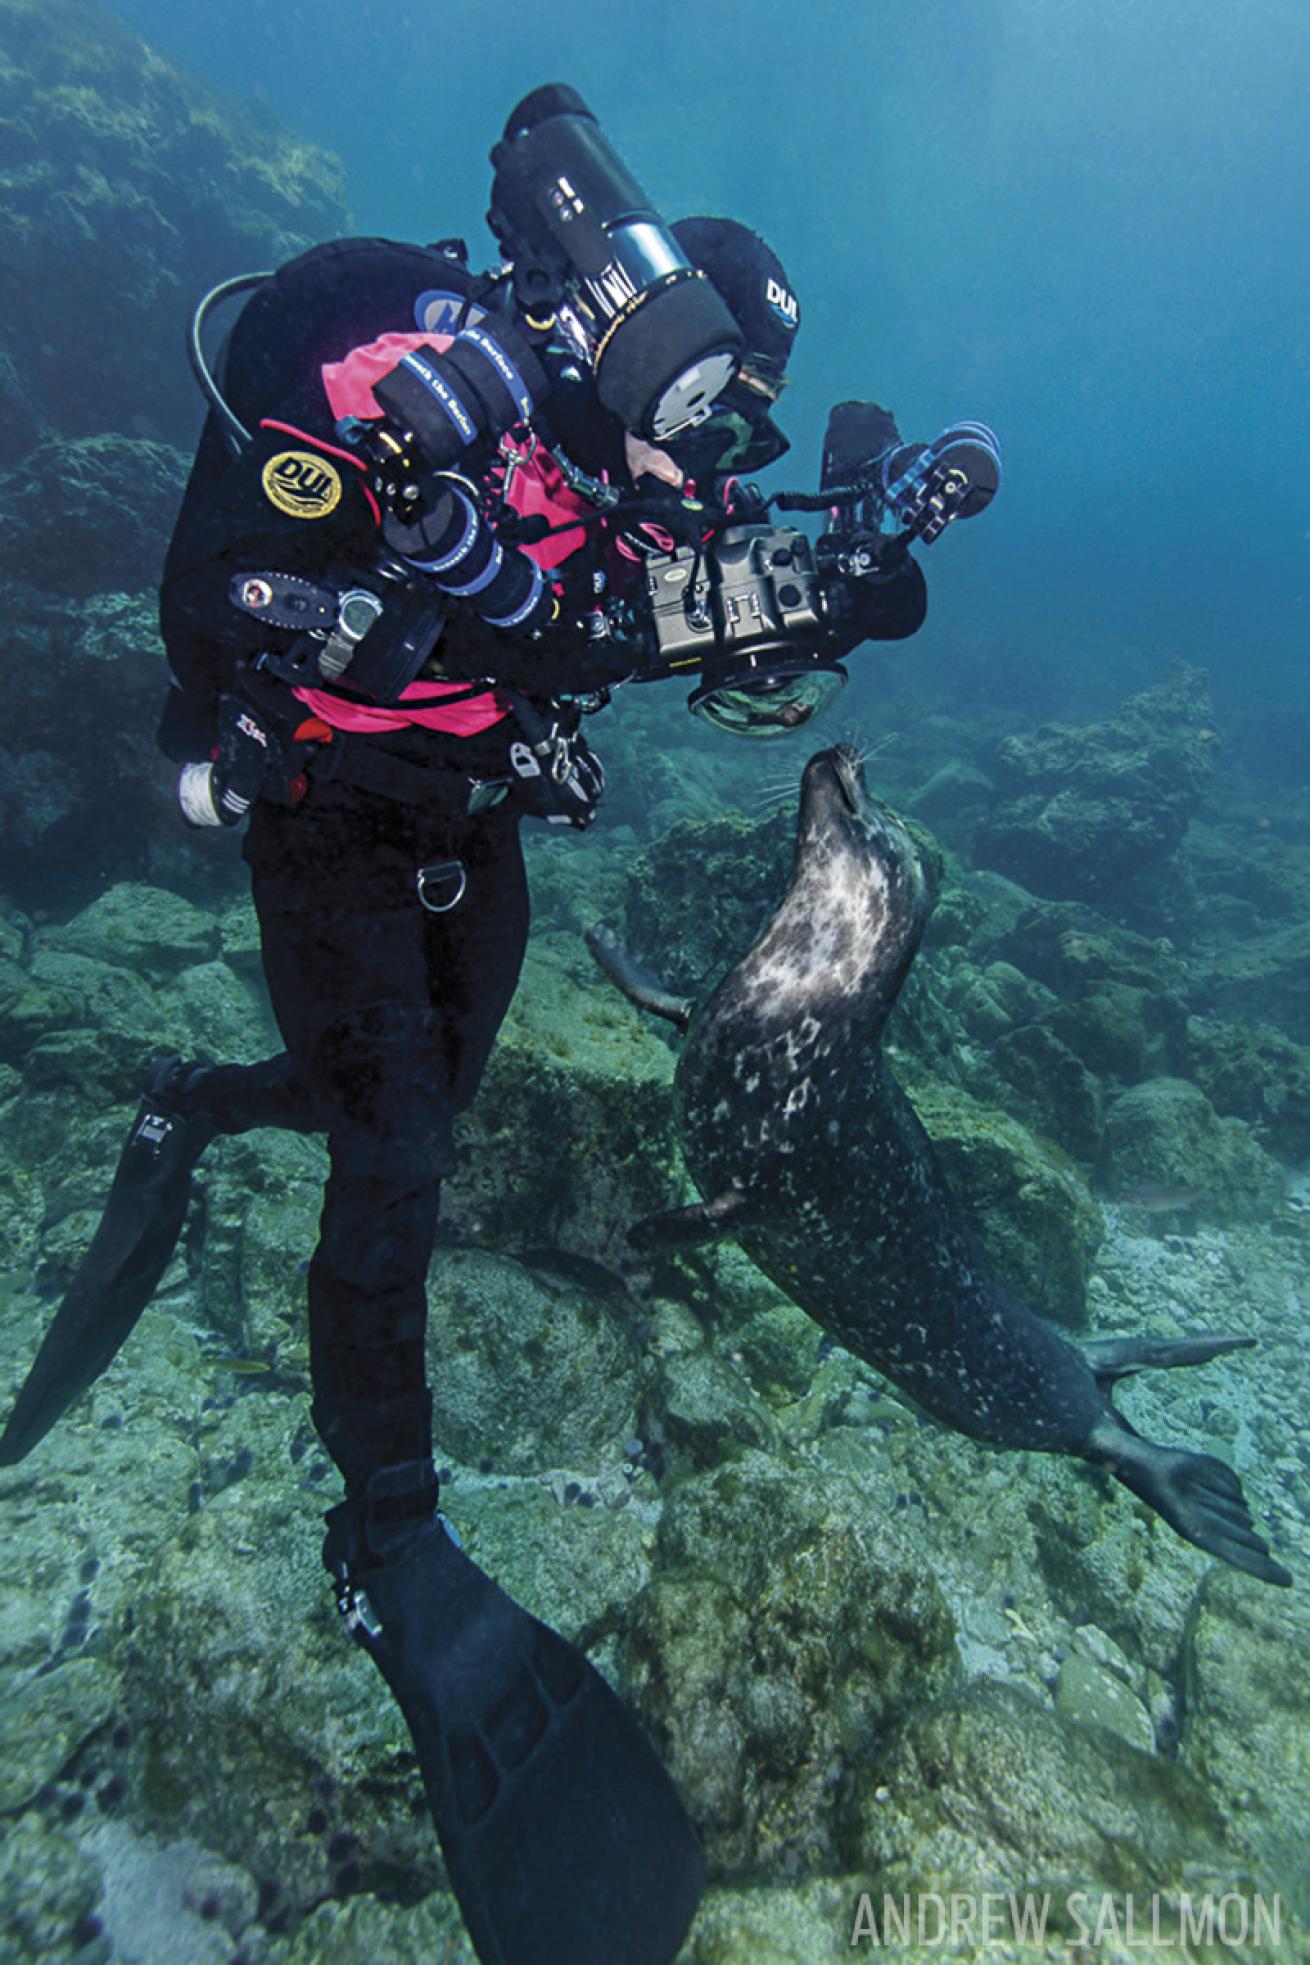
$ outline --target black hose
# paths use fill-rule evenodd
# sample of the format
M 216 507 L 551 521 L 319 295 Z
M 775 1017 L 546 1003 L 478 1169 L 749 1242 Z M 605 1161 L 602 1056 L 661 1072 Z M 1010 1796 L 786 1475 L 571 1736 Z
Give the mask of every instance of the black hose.
M 262 284 L 272 276 L 266 272 L 237 276 L 215 286 L 201 299 L 193 315 L 188 336 L 187 349 L 190 364 L 201 391 L 218 421 L 226 444 L 233 455 L 238 455 L 251 442 L 251 434 L 236 416 L 222 395 L 205 359 L 202 342 L 202 333 L 210 311 L 228 297 Z

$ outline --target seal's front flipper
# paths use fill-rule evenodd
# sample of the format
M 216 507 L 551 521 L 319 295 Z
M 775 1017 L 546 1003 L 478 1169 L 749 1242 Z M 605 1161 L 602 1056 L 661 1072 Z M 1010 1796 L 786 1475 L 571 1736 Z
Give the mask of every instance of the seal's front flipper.
M 693 1008 L 692 999 L 675 994 L 665 989 L 659 980 L 639 963 L 609 930 L 595 926 L 585 931 L 584 940 L 597 965 L 637 1007 L 673 1023 L 683 1032 L 687 1031 Z
M 1172 1526 L 1185 1539 L 1236 1568 L 1269 1583 L 1285 1587 L 1293 1582 L 1290 1572 L 1276 1560 L 1254 1524 L 1236 1472 L 1217 1457 L 1172 1449 L 1144 1440 L 1116 1416 L 1109 1416 L 1097 1432 L 1087 1456 L 1110 1472 Z
M 627 1230 L 627 1240 L 639 1248 L 673 1250 L 697 1247 L 733 1236 L 759 1218 L 754 1204 L 742 1190 L 731 1187 L 713 1199 L 654 1214 L 640 1220 Z
M 481 1965 L 671 1965 L 692 1920 L 705 1883 L 703 1854 L 675 1786 L 634 1717 L 581 1652 L 514 1602 L 433 1522 L 383 1565 L 351 1571 L 325 1551 L 339 1578 L 339 1600 L 353 1635 L 381 1669 L 406 1719 L 452 1886 Z
M 1255 1337 L 1202 1334 L 1190 1338 L 1162 1339 L 1143 1337 L 1106 1339 L 1086 1342 L 1081 1348 L 1099 1384 L 1104 1391 L 1119 1380 L 1143 1370 L 1203 1364 L 1216 1357 L 1241 1349 L 1253 1348 L 1257 1342 Z
M 102 1220 L 40 1347 L 0 1441 L 0 1466 L 20 1462 L 112 1362 L 146 1308 L 172 1255 L 185 1221 L 193 1170 L 217 1128 L 208 1113 L 186 1110 L 182 1084 L 192 1069 L 173 1056 L 158 1062 L 121 1154 Z

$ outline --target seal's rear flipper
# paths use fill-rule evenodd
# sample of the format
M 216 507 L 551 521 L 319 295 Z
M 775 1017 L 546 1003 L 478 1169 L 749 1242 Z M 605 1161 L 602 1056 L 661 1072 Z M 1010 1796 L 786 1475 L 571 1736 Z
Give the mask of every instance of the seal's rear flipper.
M 1086 1457 L 1099 1463 L 1169 1523 L 1181 1537 L 1240 1570 L 1274 1585 L 1289 1587 L 1294 1578 L 1275 1558 L 1254 1524 L 1236 1472 L 1217 1457 L 1164 1447 L 1143 1439 L 1116 1417 L 1107 1417 Z
M 640 1220 L 627 1230 L 627 1239 L 638 1248 L 671 1250 L 696 1247 L 732 1236 L 756 1219 L 755 1206 L 740 1189 L 730 1188 L 711 1200 L 657 1213 Z
M 1202 1334 L 1194 1337 L 1177 1339 L 1159 1339 L 1147 1337 L 1119 1338 L 1085 1342 L 1081 1348 L 1100 1386 L 1106 1390 L 1119 1380 L 1143 1370 L 1203 1364 L 1218 1356 L 1240 1349 L 1253 1348 L 1257 1341 L 1254 1337 Z
M 677 995 L 665 989 L 658 979 L 645 970 L 609 930 L 594 925 L 585 932 L 584 939 L 590 952 L 600 968 L 637 1007 L 672 1022 L 683 1032 L 687 1031 L 693 1007 L 692 999 Z

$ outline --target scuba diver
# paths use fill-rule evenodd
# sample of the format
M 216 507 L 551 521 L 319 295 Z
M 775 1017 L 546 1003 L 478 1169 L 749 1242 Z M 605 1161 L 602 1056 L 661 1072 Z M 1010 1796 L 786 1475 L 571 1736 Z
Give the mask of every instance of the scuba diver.
M 191 354 L 210 407 L 164 570 L 160 621 L 175 681 L 160 738 L 178 765 L 182 816 L 195 828 L 243 823 L 268 989 L 286 1050 L 256 1065 L 160 1060 L 129 1133 L 99 1230 L 44 1340 L 0 1444 L 0 1463 L 20 1460 L 110 1362 L 151 1296 L 181 1234 L 194 1168 L 213 1136 L 269 1126 L 327 1135 L 330 1169 L 308 1287 L 313 1421 L 345 1484 L 323 1550 L 349 1632 L 378 1664 L 408 1723 L 453 1890 L 483 1965 L 667 1965 L 684 1939 L 704 1883 L 703 1856 L 677 1791 L 633 1717 L 578 1649 L 518 1606 L 463 1553 L 439 1506 L 425 1355 L 426 1281 L 455 1118 L 471 1103 L 519 976 L 529 924 L 520 819 L 587 828 L 605 787 L 583 724 L 621 684 L 688 676 L 695 712 L 734 734 L 775 737 L 805 726 L 843 684 L 842 657 L 864 640 L 910 636 L 925 617 L 925 582 L 907 547 L 984 508 L 1000 482 L 996 440 L 982 424 L 954 425 L 931 444 L 905 444 L 886 410 L 855 402 L 832 412 L 819 494 L 766 498 L 749 480 L 788 448 L 773 416 L 800 318 L 779 259 L 743 224 L 708 216 L 666 225 L 572 89 L 549 85 L 517 105 L 495 150 L 491 221 L 504 261 L 475 276 L 459 240 L 428 247 L 354 238 L 318 246 L 273 274 L 229 281 L 201 304 Z M 201 341 L 209 305 L 250 289 L 212 374 Z M 830 514 L 821 540 L 770 521 L 773 505 Z

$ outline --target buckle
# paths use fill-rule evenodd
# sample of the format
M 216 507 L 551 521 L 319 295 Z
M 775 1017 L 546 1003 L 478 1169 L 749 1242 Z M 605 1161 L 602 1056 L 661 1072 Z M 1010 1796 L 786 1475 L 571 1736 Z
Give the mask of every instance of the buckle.
M 467 887 L 467 872 L 461 860 L 455 858 L 422 865 L 416 871 L 416 886 L 420 904 L 430 913 L 441 914 L 452 910 L 461 902 Z
M 353 1583 L 344 1568 L 337 1576 L 336 1604 L 347 1631 L 352 1637 L 361 1632 L 365 1638 L 375 1638 L 382 1632 L 382 1624 L 365 1592 Z
M 152 1110 L 141 1113 L 133 1138 L 133 1144 L 145 1144 L 156 1155 L 178 1123 L 176 1115 Z

